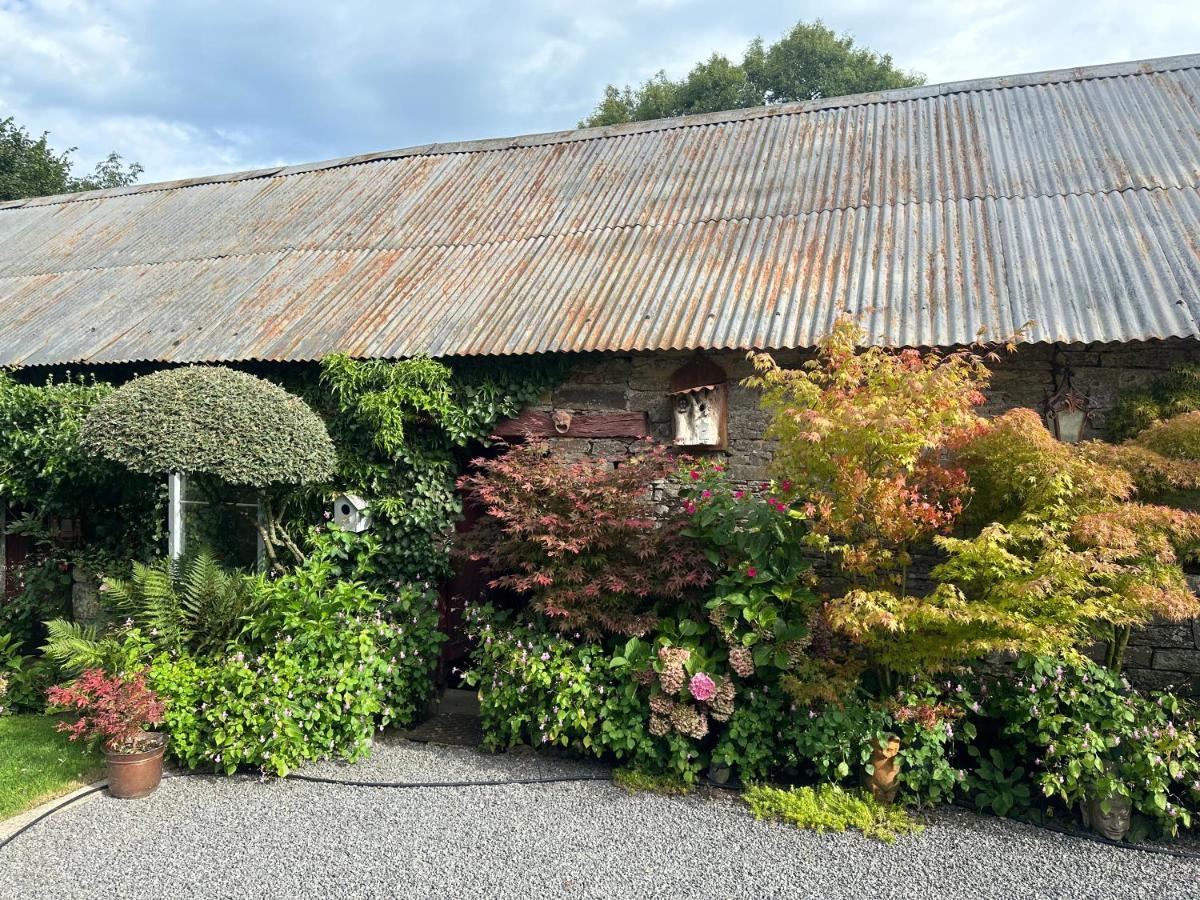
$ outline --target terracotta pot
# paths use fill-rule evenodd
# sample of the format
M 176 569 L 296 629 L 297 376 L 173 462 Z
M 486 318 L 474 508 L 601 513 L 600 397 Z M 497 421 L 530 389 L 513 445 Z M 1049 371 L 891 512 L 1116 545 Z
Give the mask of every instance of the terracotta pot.
M 109 780 L 108 789 L 111 796 L 122 799 L 134 799 L 146 796 L 153 792 L 160 784 L 163 766 L 163 757 L 167 741 L 167 735 L 152 733 L 147 736 L 156 739 L 156 746 L 144 751 L 132 753 L 105 752 Z
M 899 737 L 890 736 L 882 746 L 877 744 L 874 748 L 870 760 L 870 771 L 864 767 L 863 776 L 863 784 L 878 802 L 889 804 L 894 801 L 899 789 L 898 778 L 900 767 L 897 757 L 900 747 Z

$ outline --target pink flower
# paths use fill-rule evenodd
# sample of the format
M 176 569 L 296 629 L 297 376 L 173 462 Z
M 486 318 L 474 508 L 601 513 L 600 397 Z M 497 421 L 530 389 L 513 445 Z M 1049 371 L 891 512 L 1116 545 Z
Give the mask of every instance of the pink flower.
M 746 573 L 748 577 L 753 578 L 757 576 L 757 569 L 752 566 L 747 568 L 747 572 Z
M 689 501 L 685 505 L 685 509 L 688 514 L 693 514 L 696 512 L 696 508 L 695 504 Z
M 712 491 L 705 489 L 707 490 L 702 491 L 702 498 L 712 498 Z
M 716 687 L 715 683 L 711 677 L 704 673 L 700 672 L 692 676 L 689 682 L 689 691 L 694 699 L 703 702 L 712 699 L 715 695 L 716 691 Z
M 741 499 L 744 495 L 744 491 L 738 490 L 733 492 L 732 496 L 736 499 Z
M 696 470 L 690 470 L 690 476 L 692 480 L 699 480 L 701 477 L 700 473 Z
M 791 490 L 792 485 L 790 481 L 784 480 L 780 486 L 782 491 L 786 492 Z

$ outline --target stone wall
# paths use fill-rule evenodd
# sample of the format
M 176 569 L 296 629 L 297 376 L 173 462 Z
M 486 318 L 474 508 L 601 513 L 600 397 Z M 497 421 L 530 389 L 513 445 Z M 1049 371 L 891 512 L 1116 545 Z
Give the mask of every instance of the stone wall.
M 1186 339 L 1118 344 L 1027 345 L 993 365 L 993 377 L 984 411 L 991 416 L 1022 405 L 1040 411 L 1063 371 L 1069 366 L 1075 387 L 1088 396 L 1096 406 L 1090 436 L 1099 436 L 1106 412 L 1121 393 L 1142 388 L 1171 367 L 1186 362 L 1200 362 L 1200 343 Z M 567 382 L 542 399 L 541 408 L 575 413 L 605 411 L 646 411 L 654 439 L 668 444 L 672 440 L 671 403 L 668 394 L 671 375 L 695 355 L 690 352 L 579 355 Z M 768 420 L 758 407 L 755 393 L 739 384 L 753 369 L 742 351 L 722 351 L 705 354 L 724 368 L 729 376 L 728 448 L 723 452 L 731 477 L 741 482 L 766 480 L 773 448 L 762 436 Z M 1172 685 L 1200 694 L 1200 621 L 1181 625 L 1164 624 L 1146 628 L 1132 639 L 1127 656 L 1127 671 L 1135 684 L 1156 688 Z M 633 439 L 578 439 L 569 437 L 557 439 L 558 446 L 572 454 L 613 457 L 625 454 Z M 774 354 L 780 365 L 796 366 L 809 355 L 795 350 Z

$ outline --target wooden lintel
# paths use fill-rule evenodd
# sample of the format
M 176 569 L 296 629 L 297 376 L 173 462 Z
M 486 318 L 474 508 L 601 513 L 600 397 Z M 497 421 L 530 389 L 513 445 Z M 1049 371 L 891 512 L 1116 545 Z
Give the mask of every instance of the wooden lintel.
M 571 415 L 565 431 L 556 430 L 552 412 L 530 410 L 514 418 L 505 420 L 497 424 L 492 433 L 505 438 L 640 438 L 649 436 L 648 413 L 644 411 L 620 411 L 581 413 Z

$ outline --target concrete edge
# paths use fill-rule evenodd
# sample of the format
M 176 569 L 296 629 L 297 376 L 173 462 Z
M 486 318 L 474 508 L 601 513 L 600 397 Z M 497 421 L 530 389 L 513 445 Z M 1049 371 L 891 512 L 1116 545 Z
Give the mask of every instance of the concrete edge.
M 33 808 L 17 814 L 8 819 L 0 820 L 0 841 L 6 840 L 41 815 L 58 805 L 88 792 L 98 786 L 107 784 L 107 778 L 102 778 L 84 785 L 72 791 L 49 800 Z M 86 802 L 101 795 L 100 791 L 96 791 L 80 802 Z

